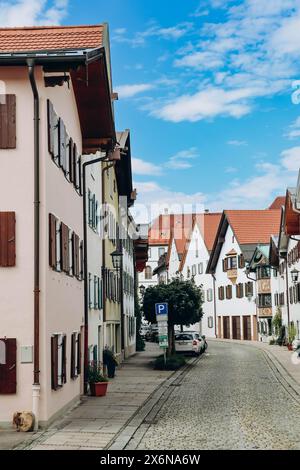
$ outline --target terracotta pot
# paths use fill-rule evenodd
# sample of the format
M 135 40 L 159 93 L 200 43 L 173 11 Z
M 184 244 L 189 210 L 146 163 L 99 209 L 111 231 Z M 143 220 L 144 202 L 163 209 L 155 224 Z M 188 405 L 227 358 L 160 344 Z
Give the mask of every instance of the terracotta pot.
M 90 383 L 90 391 L 92 396 L 100 397 L 101 396 L 105 396 L 107 391 L 108 382 L 100 382 L 98 383 Z
M 292 344 L 288 344 L 287 346 L 289 351 L 292 351 L 293 349 L 293 348 Z

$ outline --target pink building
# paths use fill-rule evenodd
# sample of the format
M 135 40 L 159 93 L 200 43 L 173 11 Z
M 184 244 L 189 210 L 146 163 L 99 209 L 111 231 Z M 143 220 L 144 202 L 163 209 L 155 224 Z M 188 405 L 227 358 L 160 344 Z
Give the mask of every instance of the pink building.
M 85 334 L 83 259 L 83 215 L 81 155 L 112 151 L 116 143 L 111 97 L 109 54 L 107 25 L 97 26 L 0 29 L 0 268 L 0 426 L 11 423 L 14 411 L 32 411 L 36 418 L 36 425 L 46 425 L 65 409 L 78 401 L 84 387 L 83 360 L 86 345 Z

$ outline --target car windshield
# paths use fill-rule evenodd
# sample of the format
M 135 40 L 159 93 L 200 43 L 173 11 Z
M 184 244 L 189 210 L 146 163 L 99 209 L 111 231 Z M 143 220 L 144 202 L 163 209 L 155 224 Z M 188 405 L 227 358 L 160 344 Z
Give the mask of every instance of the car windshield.
M 177 335 L 175 338 L 176 341 L 182 341 L 191 340 L 193 339 L 193 335 L 189 334 L 179 334 L 181 335 Z

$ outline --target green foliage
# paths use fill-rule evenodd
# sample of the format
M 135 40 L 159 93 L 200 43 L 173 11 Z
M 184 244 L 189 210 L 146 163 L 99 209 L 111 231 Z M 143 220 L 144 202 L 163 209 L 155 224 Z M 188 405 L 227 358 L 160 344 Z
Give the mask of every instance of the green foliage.
M 178 355 L 175 354 L 168 357 L 167 356 L 166 364 L 165 364 L 163 355 L 157 357 L 154 363 L 154 369 L 157 370 L 171 370 L 171 371 L 179 369 L 181 367 L 186 364 L 186 360 L 184 356 Z
M 297 334 L 297 332 L 296 328 L 293 322 L 289 325 L 288 332 L 288 341 L 290 345 L 295 339 Z
M 276 341 L 274 340 L 276 339 L 272 339 L 269 341 L 269 345 L 274 345 Z
M 275 331 L 275 335 L 278 336 L 279 336 L 282 325 L 282 313 L 280 307 L 277 307 L 277 309 L 273 319 L 272 322 L 273 327 Z
M 169 325 L 183 325 L 188 326 L 200 321 L 203 315 L 202 305 L 203 303 L 203 296 L 201 287 L 196 286 L 193 281 L 185 281 L 175 277 L 170 283 L 153 286 L 147 289 L 144 296 L 143 309 L 145 317 L 150 323 L 156 323 L 155 308 L 155 303 L 167 302 L 169 307 Z
M 137 282 L 135 282 L 135 307 L 136 327 L 136 351 L 140 352 L 145 350 L 145 342 L 143 338 L 141 337 L 140 332 L 142 320 L 142 311 L 140 305 L 139 297 L 137 292 L 138 286 L 137 287 Z
M 91 383 L 107 382 L 108 380 L 103 374 L 101 365 L 99 364 L 101 363 L 95 362 L 94 361 L 90 363 L 88 369 L 88 382 Z
M 276 340 L 276 344 L 280 345 L 281 347 L 286 341 L 286 330 L 284 325 L 283 325 L 280 327 L 278 339 Z

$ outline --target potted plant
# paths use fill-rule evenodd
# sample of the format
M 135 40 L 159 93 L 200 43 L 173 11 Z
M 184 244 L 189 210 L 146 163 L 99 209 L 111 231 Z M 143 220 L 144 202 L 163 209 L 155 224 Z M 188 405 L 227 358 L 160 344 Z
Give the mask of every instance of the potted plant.
M 107 373 L 109 378 L 114 378 L 115 374 L 115 369 L 118 364 L 117 360 L 115 356 L 111 350 L 107 348 L 105 348 L 103 352 L 103 363 L 107 368 Z
M 90 388 L 90 392 L 92 396 L 100 397 L 101 396 L 105 396 L 107 391 L 108 382 L 107 378 L 103 375 L 101 366 L 100 364 L 96 362 L 92 362 L 89 366 L 88 371 L 88 380 Z

